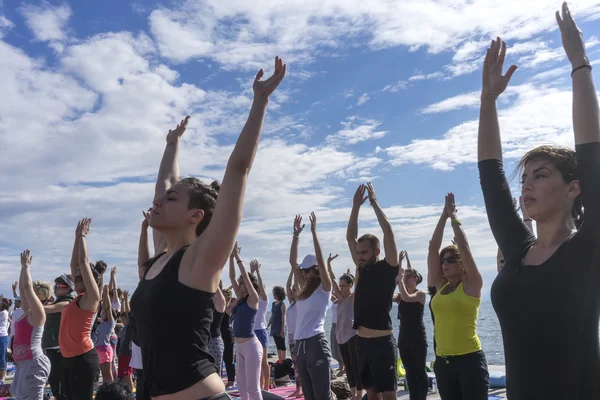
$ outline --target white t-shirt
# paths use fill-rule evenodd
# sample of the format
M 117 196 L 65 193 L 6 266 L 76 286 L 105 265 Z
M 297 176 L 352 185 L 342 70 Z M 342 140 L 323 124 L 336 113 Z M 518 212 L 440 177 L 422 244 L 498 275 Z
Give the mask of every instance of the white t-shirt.
M 332 324 L 337 324 L 337 312 L 338 304 L 336 303 L 332 303 L 331 307 L 332 317 Z
M 25 313 L 23 309 L 22 308 L 18 308 L 13 312 L 12 319 L 12 323 L 10 329 L 10 336 L 13 336 L 14 334 L 14 323 L 20 319 Z
M 268 306 L 268 298 L 264 301 L 261 297 L 259 300 L 258 311 L 256 317 L 255 326 L 255 330 L 265 330 L 267 327 L 266 317 Z
M 130 362 L 129 367 L 136 369 L 143 369 L 142 359 L 141 348 L 131 341 L 131 345 L 132 355 Z
M 111 303 L 113 310 L 117 312 L 117 313 L 121 311 L 121 304 L 119 300 L 117 300 Z
M 324 322 L 326 313 L 330 300 L 331 294 L 331 290 L 327 292 L 323 290 L 322 283 L 311 295 L 308 299 L 296 301 L 297 314 L 296 319 L 296 329 L 294 337 L 296 341 L 309 338 L 324 332 Z
M 294 305 L 287 309 L 286 314 L 286 324 L 288 335 L 289 338 L 293 340 L 294 338 L 295 331 L 296 327 L 297 315 L 297 305 Z
M 8 311 L 5 310 L 0 312 L 0 337 L 8 336 L 8 324 L 9 324 L 8 320 L 9 316 Z

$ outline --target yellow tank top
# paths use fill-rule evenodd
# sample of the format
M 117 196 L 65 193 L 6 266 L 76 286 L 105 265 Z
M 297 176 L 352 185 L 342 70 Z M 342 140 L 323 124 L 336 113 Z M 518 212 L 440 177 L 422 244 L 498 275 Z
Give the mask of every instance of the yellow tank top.
M 454 292 L 447 294 L 441 294 L 448 284 L 447 282 L 432 299 L 431 304 L 435 319 L 434 334 L 437 346 L 436 355 L 441 356 L 451 356 L 462 355 L 476 352 L 481 350 L 481 344 L 476 331 L 477 327 L 478 309 L 482 299 L 471 297 L 465 294 L 462 283 L 461 282 Z

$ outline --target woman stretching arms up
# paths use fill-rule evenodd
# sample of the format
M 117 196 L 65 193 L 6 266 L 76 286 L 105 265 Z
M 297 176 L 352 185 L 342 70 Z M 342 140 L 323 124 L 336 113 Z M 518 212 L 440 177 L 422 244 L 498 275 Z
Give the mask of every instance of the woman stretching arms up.
M 491 299 L 502 329 L 507 378 L 507 395 L 511 400 L 532 399 L 600 399 L 600 349 L 598 337 L 598 317 L 600 313 L 600 295 L 597 289 L 600 278 L 599 258 L 600 206 L 600 129 L 598 101 L 582 36 L 565 3 L 561 15 L 557 12 L 556 17 L 562 36 L 563 45 L 572 67 L 573 103 L 573 121 L 575 149 L 553 146 L 541 146 L 530 151 L 521 158 L 522 182 L 521 193 L 527 213 L 536 222 L 537 239 L 527 228 L 512 205 L 512 198 L 503 169 L 503 159 L 496 103 L 517 67 L 513 65 L 502 75 L 507 45 L 498 38 L 488 49 L 484 64 L 478 144 L 479 171 L 490 226 L 506 262 L 491 287 Z

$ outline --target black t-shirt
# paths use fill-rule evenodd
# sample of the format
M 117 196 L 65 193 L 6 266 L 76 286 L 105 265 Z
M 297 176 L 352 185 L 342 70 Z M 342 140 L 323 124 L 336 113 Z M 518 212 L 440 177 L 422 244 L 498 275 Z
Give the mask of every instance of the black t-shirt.
M 212 338 L 222 337 L 221 336 L 221 325 L 224 314 L 215 310 L 213 312 L 213 320 L 210 327 L 211 337 Z
M 358 329 L 359 326 L 376 330 L 392 330 L 392 324 L 390 313 L 392 306 L 393 295 L 396 287 L 396 278 L 398 274 L 399 266 L 390 266 L 384 258 L 374 264 L 359 269 L 359 276 L 354 296 L 354 329 Z
M 513 400 L 548 399 L 600 399 L 600 352 L 599 339 L 600 293 L 598 289 L 600 281 L 600 245 L 599 240 L 600 216 L 600 142 L 576 146 L 579 179 L 583 204 L 585 208 L 584 222 L 580 229 L 566 240 L 547 261 L 538 266 L 523 265 L 523 260 L 535 240 L 513 206 L 511 193 L 506 180 L 501 160 L 485 160 L 479 163 L 481 183 L 491 229 L 506 262 L 491 287 L 491 298 L 501 326 L 504 346 L 507 378 L 507 397 Z

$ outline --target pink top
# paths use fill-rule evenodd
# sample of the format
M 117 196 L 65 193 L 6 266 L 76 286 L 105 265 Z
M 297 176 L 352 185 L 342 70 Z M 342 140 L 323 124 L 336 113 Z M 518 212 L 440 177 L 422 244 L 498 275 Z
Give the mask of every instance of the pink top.
M 88 352 L 94 348 L 94 346 L 90 336 L 94 318 L 97 312 L 93 311 L 80 309 L 79 301 L 84 294 L 79 295 L 68 305 L 62 311 L 59 335 L 59 343 L 61 352 L 63 357 L 70 358 L 78 356 Z
M 28 314 L 23 314 L 25 315 L 14 323 L 13 357 L 15 362 L 30 360 L 41 356 L 43 353 L 41 346 L 41 339 L 43 331 L 43 326 L 33 327 L 28 320 Z

